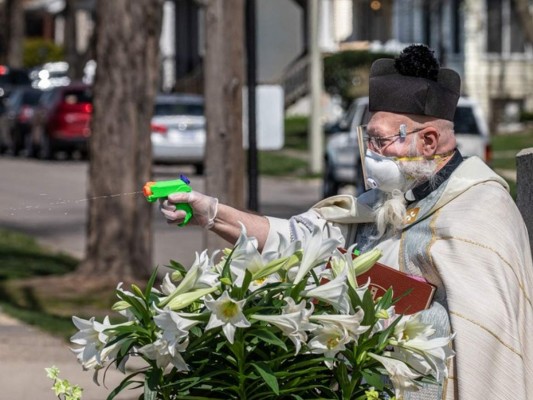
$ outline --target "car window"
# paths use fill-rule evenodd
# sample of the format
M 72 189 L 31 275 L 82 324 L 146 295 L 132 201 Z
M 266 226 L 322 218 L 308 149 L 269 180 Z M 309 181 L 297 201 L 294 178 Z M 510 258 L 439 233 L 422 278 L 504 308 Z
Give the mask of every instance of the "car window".
M 4 66 L 5 73 L 0 73 L 0 85 L 10 84 L 15 85 L 27 85 L 31 83 L 30 79 L 28 75 L 25 71 L 12 69 L 8 71 Z
M 63 101 L 68 104 L 92 103 L 92 95 L 91 90 L 87 89 L 85 90 L 66 90 L 63 94 Z
M 22 103 L 24 104 L 31 105 L 37 105 L 41 96 L 42 92 L 38 91 L 34 91 L 32 90 L 30 91 L 25 91 L 23 94 Z
M 472 107 L 458 106 L 454 118 L 454 127 L 455 133 L 480 135 L 480 132 Z
M 157 103 L 155 106 L 154 115 L 159 116 L 183 115 L 196 116 L 204 116 L 204 108 L 202 104 L 192 104 L 170 103 Z

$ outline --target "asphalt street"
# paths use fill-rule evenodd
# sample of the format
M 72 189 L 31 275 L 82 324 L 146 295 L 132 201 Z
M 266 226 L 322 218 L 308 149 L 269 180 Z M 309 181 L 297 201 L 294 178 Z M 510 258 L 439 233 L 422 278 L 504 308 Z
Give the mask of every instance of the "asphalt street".
M 78 161 L 58 161 L 50 162 L 2 157 L 0 161 L 0 228 L 12 229 L 35 236 L 40 243 L 82 258 L 85 252 L 85 225 L 88 200 L 86 196 L 87 163 Z M 61 371 L 61 377 L 85 388 L 83 400 L 101 400 L 119 383 L 123 376 L 111 368 L 107 374 L 107 387 L 97 386 L 92 382 L 92 372 L 83 371 L 66 342 L 23 324 L 2 314 L 0 309 L 0 400 L 52 399 L 56 398 L 51 390 L 52 381 L 46 377 L 44 368 L 55 364 Z M 262 214 L 280 217 L 287 217 L 306 210 L 320 198 L 321 184 L 319 180 L 301 180 L 286 178 L 259 178 L 259 210 Z M 171 258 L 189 266 L 194 259 L 194 252 L 205 249 L 203 230 L 196 227 L 178 228 L 167 224 L 154 204 L 154 265 L 165 265 Z M 181 173 L 189 174 L 194 189 L 204 191 L 204 181 L 202 177 L 192 175 L 192 170 L 176 166 L 155 166 L 154 171 L 154 180 L 171 179 Z M 132 392 L 121 395 L 118 399 L 132 399 L 137 397 Z M 109 195 L 142 195 L 132 194 L 110 193 Z

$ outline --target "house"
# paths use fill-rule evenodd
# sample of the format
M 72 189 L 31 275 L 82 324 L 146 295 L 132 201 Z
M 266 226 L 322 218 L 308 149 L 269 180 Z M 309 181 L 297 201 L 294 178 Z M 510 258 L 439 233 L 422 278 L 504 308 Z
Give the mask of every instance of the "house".
M 435 49 L 441 64 L 457 70 L 462 77 L 462 92 L 479 102 L 485 114 L 489 119 L 492 130 L 508 128 L 518 121 L 522 112 L 533 112 L 533 38 L 527 39 L 527 31 L 532 32 L 533 27 L 525 27 L 523 22 L 533 24 L 533 3 L 529 3 L 529 13 L 521 18 L 518 7 L 528 2 L 516 0 L 449 0 L 445 1 L 415 0 L 394 1 L 390 0 L 333 0 L 333 5 L 324 5 L 329 2 L 322 0 L 323 8 L 331 14 L 323 16 L 326 25 L 338 25 L 339 13 L 335 11 L 344 6 L 344 20 L 348 11 L 350 22 L 343 21 L 344 38 L 332 30 L 329 34 L 337 44 L 338 48 L 363 47 L 382 49 L 386 47 L 397 49 L 408 43 L 424 43 Z M 351 33 L 347 35 L 346 25 L 352 26 Z

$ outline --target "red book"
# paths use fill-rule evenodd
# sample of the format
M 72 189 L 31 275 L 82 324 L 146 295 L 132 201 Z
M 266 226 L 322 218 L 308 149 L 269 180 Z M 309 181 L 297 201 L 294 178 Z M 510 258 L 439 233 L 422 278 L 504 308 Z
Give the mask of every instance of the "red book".
M 365 273 L 356 277 L 359 285 L 366 284 L 369 278 L 370 280 L 369 289 L 375 299 L 385 294 L 386 290 L 392 287 L 393 293 L 393 298 L 397 298 L 401 297 L 395 304 L 396 313 L 401 314 L 412 314 L 426 309 L 430 306 L 436 287 L 429 283 L 418 277 L 414 277 L 405 273 L 377 262 L 376 264 Z

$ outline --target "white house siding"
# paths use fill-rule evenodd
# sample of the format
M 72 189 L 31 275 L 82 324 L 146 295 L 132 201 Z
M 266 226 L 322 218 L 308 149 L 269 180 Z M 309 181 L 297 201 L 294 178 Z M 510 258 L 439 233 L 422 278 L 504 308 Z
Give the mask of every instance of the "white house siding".
M 470 96 L 478 101 L 486 115 L 490 118 L 497 110 L 492 110 L 493 100 L 523 101 L 524 110 L 533 111 L 533 56 L 531 48 L 526 53 L 502 55 L 486 53 L 487 32 L 486 27 L 486 8 L 484 0 L 465 0 L 465 62 L 463 81 L 463 91 Z

